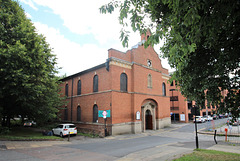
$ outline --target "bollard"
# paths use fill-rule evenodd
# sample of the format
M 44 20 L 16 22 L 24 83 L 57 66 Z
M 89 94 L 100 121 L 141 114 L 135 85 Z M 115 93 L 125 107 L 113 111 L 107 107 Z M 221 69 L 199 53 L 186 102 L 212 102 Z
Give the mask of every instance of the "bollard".
M 70 141 L 70 130 L 68 136 L 68 141 Z
M 217 145 L 216 137 L 216 134 L 217 130 L 215 130 L 214 136 L 214 140 Z
M 227 142 L 227 133 L 228 129 L 226 127 L 225 129 L 225 142 Z

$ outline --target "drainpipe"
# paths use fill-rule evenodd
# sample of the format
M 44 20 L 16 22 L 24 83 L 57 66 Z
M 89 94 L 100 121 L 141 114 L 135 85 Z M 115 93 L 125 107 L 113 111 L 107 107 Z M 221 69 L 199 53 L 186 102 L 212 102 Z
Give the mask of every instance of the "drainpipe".
M 74 79 L 72 77 L 72 84 L 71 97 L 71 123 L 72 121 L 72 116 L 73 102 L 73 83 Z

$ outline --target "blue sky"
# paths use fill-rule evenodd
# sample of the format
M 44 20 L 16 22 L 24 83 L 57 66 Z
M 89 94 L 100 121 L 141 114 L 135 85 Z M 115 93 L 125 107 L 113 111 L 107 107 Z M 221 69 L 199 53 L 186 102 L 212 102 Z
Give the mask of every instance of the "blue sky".
M 99 9 L 103 4 L 107 4 L 110 0 L 92 0 L 88 1 L 76 0 L 19 0 L 19 3 L 26 12 L 27 17 L 31 19 L 37 30 L 37 32 L 43 34 L 53 50 L 53 53 L 58 57 L 58 67 L 63 68 L 59 70 L 61 76 L 64 74 L 70 75 L 95 66 L 105 62 L 108 56 L 108 49 L 113 48 L 125 52 L 140 41 L 140 37 L 139 33 L 130 33 L 129 48 L 123 48 L 119 39 L 121 27 L 118 22 L 118 15 L 117 11 L 112 14 L 100 14 Z M 170 70 L 170 68 L 166 60 L 162 60 L 162 66 Z M 156 53 L 159 53 L 159 46 L 155 46 Z

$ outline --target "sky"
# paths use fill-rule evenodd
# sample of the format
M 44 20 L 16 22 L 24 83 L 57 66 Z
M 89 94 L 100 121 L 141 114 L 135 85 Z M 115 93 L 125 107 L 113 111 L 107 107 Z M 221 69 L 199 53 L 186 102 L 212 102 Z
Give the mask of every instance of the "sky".
M 18 0 L 19 3 L 25 11 L 26 15 L 32 22 L 36 28 L 39 34 L 43 34 L 53 50 L 53 54 L 55 54 L 57 58 L 58 67 L 60 67 L 59 71 L 59 75 L 63 75 L 65 74 L 68 76 L 96 66 L 105 62 L 108 57 L 108 49 L 112 48 L 120 51 L 125 52 L 141 41 L 141 38 L 139 32 L 131 32 L 129 40 L 129 45 L 127 48 L 123 48 L 122 44 L 119 38 L 120 37 L 121 25 L 119 24 L 118 17 L 119 13 L 116 11 L 111 14 L 101 14 L 99 9 L 102 5 L 106 4 L 111 0 L 67 0 Z M 167 60 L 162 60 L 162 66 L 170 71 L 173 71 L 168 64 Z M 159 55 L 160 51 L 159 49 L 160 45 L 154 47 L 155 50 Z

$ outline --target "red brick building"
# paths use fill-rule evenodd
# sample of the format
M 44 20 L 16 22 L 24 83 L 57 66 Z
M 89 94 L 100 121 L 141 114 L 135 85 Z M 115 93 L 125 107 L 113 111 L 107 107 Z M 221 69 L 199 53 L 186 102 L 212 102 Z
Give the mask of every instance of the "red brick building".
M 174 80 L 170 85 L 169 96 L 170 94 L 170 102 L 171 120 L 173 121 L 188 122 L 192 119 L 191 110 L 192 104 L 193 106 L 192 101 L 188 101 L 187 98 L 184 97 L 176 86 L 176 82 Z
M 104 110 L 109 110 L 110 115 L 107 119 L 106 124 L 109 135 L 112 135 L 124 133 L 138 133 L 143 132 L 147 129 L 154 130 L 169 126 L 171 122 L 170 117 L 170 108 L 169 85 L 167 82 L 170 77 L 167 69 L 164 69 L 161 64 L 161 61 L 158 55 L 151 46 L 145 49 L 141 42 L 145 41 L 148 35 L 142 35 L 140 43 L 124 53 L 113 49 L 108 49 L 108 58 L 106 62 L 87 70 L 75 74 L 62 79 L 62 94 L 66 95 L 67 102 L 63 110 L 61 110 L 61 117 L 63 121 L 75 123 L 80 131 L 89 131 L 101 134 L 104 132 L 104 119 L 98 114 Z
M 192 106 L 196 105 L 196 102 L 194 101 L 190 101 L 185 97 L 184 97 L 176 86 L 176 82 L 174 80 L 170 86 L 169 92 L 170 98 L 170 102 L 171 120 L 174 121 L 187 122 L 192 121 L 193 117 L 193 115 L 191 112 L 191 110 Z M 205 102 L 205 107 L 203 107 L 200 111 L 200 116 L 211 115 L 215 114 L 217 109 L 216 106 L 210 106 L 206 99 Z M 222 96 L 224 97 L 227 95 L 227 91 L 222 91 Z

